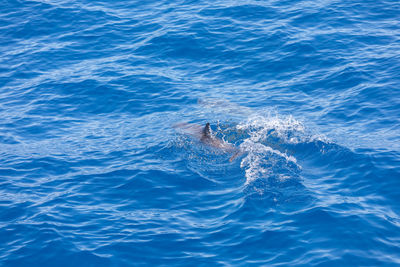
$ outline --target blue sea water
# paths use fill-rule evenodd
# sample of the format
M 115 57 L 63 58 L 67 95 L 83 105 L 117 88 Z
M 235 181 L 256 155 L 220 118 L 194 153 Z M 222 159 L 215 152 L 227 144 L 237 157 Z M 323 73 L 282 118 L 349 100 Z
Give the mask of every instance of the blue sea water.
M 359 1 L 256 0 L 226 1 L 140 1 L 2 0 L 0 12 L 0 266 L 359 266 L 400 266 L 400 4 L 397 0 Z M 208 145 L 176 125 L 187 123 L 202 126 L 209 121 L 214 134 L 240 151 L 239 156 L 230 162 L 231 152 Z

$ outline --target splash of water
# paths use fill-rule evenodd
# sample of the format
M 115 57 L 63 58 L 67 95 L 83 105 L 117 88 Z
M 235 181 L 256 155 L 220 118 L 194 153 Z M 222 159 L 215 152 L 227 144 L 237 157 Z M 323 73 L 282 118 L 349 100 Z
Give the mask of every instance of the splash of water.
M 293 177 L 297 177 L 297 173 L 301 170 L 301 166 L 297 162 L 297 160 L 294 155 L 290 155 L 282 149 L 282 145 L 287 144 L 296 144 L 304 141 L 309 138 L 306 134 L 305 128 L 302 123 L 291 116 L 282 117 L 278 116 L 262 116 L 258 115 L 249 118 L 248 120 L 235 126 L 240 131 L 246 131 L 249 137 L 244 140 L 240 148 L 246 155 L 241 162 L 241 168 L 245 169 L 246 185 L 258 179 L 263 178 L 269 179 L 273 177 L 279 180 L 285 180 Z

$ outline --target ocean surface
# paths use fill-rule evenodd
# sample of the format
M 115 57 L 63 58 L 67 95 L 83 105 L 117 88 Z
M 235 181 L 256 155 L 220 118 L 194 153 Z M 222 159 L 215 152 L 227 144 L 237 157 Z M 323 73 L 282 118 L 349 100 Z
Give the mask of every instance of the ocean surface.
M 351 0 L 224 1 L 216 0 L 142 1 L 0 0 L 0 266 L 400 266 L 400 4 L 398 0 L 359 1 Z M 233 149 L 223 149 L 201 139 L 201 129 L 209 121 L 213 139 Z

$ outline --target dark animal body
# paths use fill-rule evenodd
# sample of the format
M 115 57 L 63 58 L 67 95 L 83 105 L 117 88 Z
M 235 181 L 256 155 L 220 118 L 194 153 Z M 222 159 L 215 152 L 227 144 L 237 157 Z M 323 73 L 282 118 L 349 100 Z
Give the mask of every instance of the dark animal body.
M 217 148 L 229 153 L 235 153 L 229 160 L 231 162 L 237 157 L 243 153 L 240 150 L 234 146 L 217 137 L 213 134 L 209 123 L 207 121 L 206 126 L 202 127 L 196 124 L 182 123 L 175 125 L 174 128 L 180 128 L 186 133 L 199 139 L 203 143 L 210 146 Z

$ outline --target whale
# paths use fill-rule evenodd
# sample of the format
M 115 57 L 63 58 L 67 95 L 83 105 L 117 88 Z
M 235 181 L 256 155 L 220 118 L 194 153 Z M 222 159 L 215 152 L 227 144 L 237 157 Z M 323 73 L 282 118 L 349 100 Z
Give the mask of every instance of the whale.
M 210 123 L 207 122 L 204 127 L 197 124 L 185 123 L 181 123 L 174 125 L 174 128 L 178 128 L 189 135 L 198 139 L 202 143 L 209 146 L 222 150 L 227 153 L 233 153 L 229 160 L 231 162 L 236 158 L 242 154 L 241 150 L 236 147 L 213 134 Z

